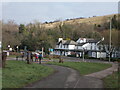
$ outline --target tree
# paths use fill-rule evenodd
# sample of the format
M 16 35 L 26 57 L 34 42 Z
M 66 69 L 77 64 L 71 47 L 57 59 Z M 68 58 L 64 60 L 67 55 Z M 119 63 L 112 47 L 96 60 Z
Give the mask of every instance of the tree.
M 7 23 L 2 22 L 2 43 L 3 41 L 2 45 L 2 49 L 7 49 L 9 48 L 6 46 L 10 45 L 13 49 L 15 45 L 20 45 L 20 40 L 19 42 L 17 34 L 18 32 L 18 25 L 12 21 L 8 21 Z
M 19 29 L 19 33 L 23 33 L 27 30 L 26 29 L 24 24 L 20 24 Z
M 111 34 L 112 38 L 111 36 L 111 49 L 109 46 L 110 42 L 109 44 L 109 39 L 110 35 L 109 37 L 110 33 L 109 30 L 106 30 L 102 32 L 102 34 L 105 39 L 103 42 L 104 49 L 107 53 L 108 55 L 109 53 L 111 58 L 112 54 L 116 52 L 117 50 L 118 52 L 120 48 L 118 47 L 120 46 L 119 44 L 119 40 L 118 36 L 119 38 L 118 33 L 119 35 L 120 31 L 113 29 L 112 28 Z

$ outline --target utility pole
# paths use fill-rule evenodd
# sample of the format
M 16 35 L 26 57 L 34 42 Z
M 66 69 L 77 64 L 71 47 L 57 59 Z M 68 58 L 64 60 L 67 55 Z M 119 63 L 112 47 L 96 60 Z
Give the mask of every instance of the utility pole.
M 17 50 L 17 54 L 18 52 L 18 48 L 20 47 L 16 46 Z
M 109 35 L 110 33 L 109 45 L 109 63 L 111 60 L 110 54 L 111 52 L 111 34 L 112 24 L 111 20 L 112 22 L 112 16 L 110 19 L 110 31 Z

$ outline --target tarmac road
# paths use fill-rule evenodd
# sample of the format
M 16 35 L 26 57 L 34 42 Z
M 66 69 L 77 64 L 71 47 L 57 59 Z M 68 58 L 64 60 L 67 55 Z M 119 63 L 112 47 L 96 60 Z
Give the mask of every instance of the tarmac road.
M 51 67 L 54 68 L 57 72 L 55 74 L 51 75 L 46 78 L 36 82 L 36 83 L 26 86 L 25 88 L 102 88 L 103 86 L 102 80 L 95 78 L 87 76 L 80 76 L 80 75 L 76 70 L 69 68 L 60 66 L 52 65 L 46 65 Z

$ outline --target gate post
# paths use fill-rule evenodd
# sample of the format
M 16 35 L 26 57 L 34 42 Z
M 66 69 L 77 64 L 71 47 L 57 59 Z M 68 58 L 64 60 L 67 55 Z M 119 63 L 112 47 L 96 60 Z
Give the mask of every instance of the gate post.
M 2 68 L 5 68 L 6 60 L 7 56 L 7 52 L 2 52 Z

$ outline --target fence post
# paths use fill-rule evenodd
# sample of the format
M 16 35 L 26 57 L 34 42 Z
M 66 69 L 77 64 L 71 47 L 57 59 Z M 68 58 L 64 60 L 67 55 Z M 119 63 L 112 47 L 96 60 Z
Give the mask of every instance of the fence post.
M 7 52 L 2 52 L 2 68 L 5 68 L 6 60 L 7 56 Z

